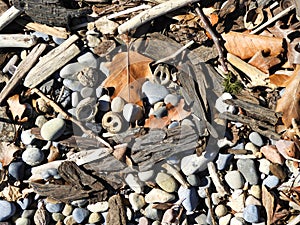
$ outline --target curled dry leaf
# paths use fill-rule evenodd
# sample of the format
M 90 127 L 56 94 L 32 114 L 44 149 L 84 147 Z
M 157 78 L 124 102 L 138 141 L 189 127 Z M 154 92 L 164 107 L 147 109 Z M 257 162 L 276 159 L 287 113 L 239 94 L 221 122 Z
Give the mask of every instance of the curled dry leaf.
M 170 124 L 171 121 L 180 121 L 182 120 L 191 114 L 191 112 L 184 109 L 185 103 L 184 99 L 181 99 L 178 105 L 175 107 L 170 104 L 167 104 L 166 106 L 168 113 L 168 115 L 164 117 L 160 118 L 158 118 L 153 115 L 150 116 L 145 122 L 145 127 L 154 128 L 163 128 L 167 125 Z
M 281 61 L 280 59 L 274 56 L 266 56 L 268 57 L 263 56 L 262 52 L 260 51 L 256 53 L 255 54 L 248 62 L 250 65 L 254 66 L 265 73 L 269 73 L 269 69 L 275 65 L 279 64 Z
M 2 164 L 2 166 L 6 166 L 9 165 L 14 158 L 14 153 L 21 149 L 15 145 L 8 142 L 0 142 L 0 161 Z
M 139 104 L 141 104 L 141 87 L 145 80 L 152 77 L 152 73 L 149 65 L 153 60 L 140 54 L 136 52 L 131 51 L 129 52 L 123 52 L 116 55 L 113 59 L 109 67 L 109 71 L 110 75 L 106 78 L 102 84 L 102 86 L 107 88 L 112 87 L 115 89 L 112 98 L 119 96 L 128 102 Z
M 17 95 L 11 96 L 13 97 L 8 98 L 7 102 L 11 111 L 12 115 L 14 119 L 15 120 L 19 122 L 25 122 L 29 119 L 26 117 L 23 118 L 23 115 L 25 111 L 28 106 L 19 102 L 19 95 L 15 94 Z
M 283 38 L 270 37 L 258 35 L 242 33 L 235 32 L 231 32 L 222 35 L 223 39 L 226 41 L 225 46 L 228 52 L 229 52 L 243 59 L 248 59 L 254 56 L 258 51 L 262 51 L 269 54 L 271 56 L 276 56 L 278 55 L 284 50 L 282 46 L 283 42 Z

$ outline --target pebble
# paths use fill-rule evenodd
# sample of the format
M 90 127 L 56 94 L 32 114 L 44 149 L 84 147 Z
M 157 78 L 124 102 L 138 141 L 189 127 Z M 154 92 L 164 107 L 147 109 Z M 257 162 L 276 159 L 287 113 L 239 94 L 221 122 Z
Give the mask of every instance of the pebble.
M 143 115 L 142 108 L 135 104 L 129 103 L 128 103 L 124 105 L 123 110 L 123 115 L 124 119 L 128 122 L 134 122 L 142 118 Z
M 251 205 L 256 205 L 260 206 L 261 204 L 261 203 L 258 199 L 251 195 L 249 195 L 246 199 L 245 204 L 246 206 Z
M 77 62 L 73 63 L 70 63 L 65 66 L 61 69 L 59 74 L 61 78 L 68 79 L 77 79 L 76 76 L 77 73 L 81 71 L 85 68 L 85 66 Z
M 279 164 L 274 164 L 272 163 L 269 168 L 271 173 L 280 179 L 283 180 L 287 177 L 287 173 L 283 167 L 284 166 L 282 166 Z
M 137 211 L 144 207 L 146 203 L 143 195 L 136 193 L 130 193 L 129 196 L 129 201 L 131 205 L 133 210 L 136 211 Z
M 34 147 L 27 147 L 25 151 L 23 152 L 22 156 L 22 160 L 27 164 L 31 166 L 36 166 L 40 164 L 44 159 L 44 155 L 43 151 L 38 148 Z
M 99 66 L 99 62 L 98 60 L 93 53 L 90 52 L 86 52 L 88 53 L 85 53 L 77 58 L 77 61 L 81 64 L 87 67 L 98 68 Z
M 247 144 L 246 142 L 245 149 L 246 150 L 253 152 L 252 153 L 252 154 L 256 154 L 258 151 L 259 153 L 259 151 L 258 147 L 253 144 L 252 142 L 248 142 Z
M 26 130 L 22 131 L 21 136 L 21 142 L 22 140 L 23 144 L 28 145 L 32 144 L 33 142 L 36 138 L 37 137 L 33 134 L 32 134 L 30 129 L 28 130 Z
M 216 100 L 215 107 L 220 113 L 229 112 L 233 113 L 235 111 L 235 107 L 224 102 L 224 100 L 231 99 L 232 99 L 232 96 L 228 93 L 224 93 Z
M 229 164 L 233 157 L 233 155 L 231 154 L 225 154 L 219 153 L 218 158 L 216 162 L 217 166 L 217 169 L 220 171 L 225 169 Z
M 64 224 L 67 225 L 75 225 L 77 223 L 73 217 L 72 215 L 68 216 L 64 219 Z
M 163 214 L 162 211 L 157 209 L 153 208 L 153 204 L 149 204 L 145 209 L 146 210 L 141 210 L 142 214 L 146 217 L 152 220 L 155 220 L 160 221 L 162 217 Z
M 103 202 L 98 202 L 94 204 L 89 204 L 87 207 L 87 209 L 93 213 L 96 212 L 104 212 L 108 210 L 109 206 L 108 201 L 101 201 Z
M 249 194 L 255 197 L 255 198 L 259 199 L 261 198 L 261 194 L 262 194 L 260 185 L 252 185 L 249 191 Z
M 164 102 L 167 106 L 167 104 L 171 104 L 173 106 L 177 106 L 180 100 L 180 96 L 173 94 L 169 94 L 164 98 Z
M 226 206 L 221 204 L 222 205 L 217 205 L 215 209 L 215 215 L 220 218 L 221 217 L 226 215 L 228 210 L 227 210 Z
M 171 129 L 179 126 L 181 124 L 177 121 L 175 121 L 171 122 L 168 126 L 168 129 Z
M 198 205 L 200 200 L 196 190 L 194 187 L 188 188 L 186 188 L 182 186 L 180 186 L 179 190 L 178 188 L 178 193 L 179 199 L 184 199 L 182 203 L 182 205 L 186 210 L 187 215 L 193 213 L 193 209 L 194 211 Z
M 168 112 L 166 107 L 164 106 L 163 106 L 159 108 L 152 113 L 152 115 L 153 115 L 157 118 L 162 118 L 168 115 Z
M 267 146 L 263 146 L 260 150 L 263 154 L 270 162 L 275 163 L 282 165 L 284 164 L 285 160 L 281 154 L 278 151 L 276 147 L 277 146 L 271 145 L 265 145 Z
M 65 39 L 53 36 L 52 35 L 52 39 L 54 42 L 55 43 L 58 45 L 61 45 L 65 40 Z
M 243 212 L 243 217 L 246 221 L 250 223 L 254 223 L 259 222 L 260 215 L 259 214 L 259 210 L 257 206 L 253 205 L 249 205 L 247 206 L 246 206 Z
M 0 222 L 3 222 L 11 217 L 15 214 L 16 210 L 16 205 L 15 207 L 14 203 L 6 201 L 7 200 L 0 200 L 0 213 L 1 211 L 0 218 Z
M 64 216 L 68 216 L 72 214 L 73 208 L 73 206 L 69 204 L 65 204 L 64 209 L 63 207 L 62 213 Z
M 149 222 L 147 218 L 145 217 L 140 217 L 138 222 L 139 224 L 140 225 L 149 225 Z
M 169 202 L 175 199 L 175 195 L 169 193 L 165 191 L 155 188 L 153 188 L 149 193 L 145 195 L 145 201 L 148 203 L 164 203 Z
M 255 145 L 260 147 L 264 145 L 262 137 L 256 132 L 251 132 L 249 135 L 249 140 Z
M 196 187 L 200 185 L 200 180 L 199 176 L 195 175 L 196 174 L 192 174 L 188 176 L 187 177 L 187 182 L 192 186 Z
M 273 175 L 268 175 L 270 176 L 266 176 L 268 177 L 264 179 L 262 184 L 268 187 L 268 188 L 272 188 L 271 189 L 276 187 L 279 183 L 280 182 L 279 178 Z
M 71 91 L 75 91 L 80 92 L 83 87 L 84 89 L 84 87 L 78 80 L 64 79 L 63 82 L 64 86 L 71 90 Z
M 96 97 L 99 98 L 102 96 L 103 91 L 103 87 L 99 86 L 100 87 L 97 87 L 95 91 L 96 93 Z
M 31 209 L 33 210 L 23 210 L 22 214 L 21 215 L 22 218 L 29 218 L 29 219 L 33 217 L 36 211 L 37 210 Z
M 206 189 L 210 187 L 211 183 L 211 178 L 208 176 L 201 178 L 200 183 L 198 186 L 199 186 L 198 194 L 201 198 L 205 198 L 207 197 L 206 190 Z
M 80 200 L 75 200 L 71 202 L 71 206 L 72 205 L 76 207 L 81 207 L 85 206 L 88 202 L 88 199 L 78 199 Z
M 125 104 L 126 103 L 124 99 L 118 96 L 114 98 L 111 102 L 111 110 L 114 112 L 118 112 L 116 113 L 122 112 L 123 109 Z
M 219 205 L 219 204 L 222 200 L 222 196 L 218 193 L 211 193 L 211 198 L 213 205 Z
M 30 219 L 26 218 L 19 218 L 15 221 L 15 225 L 30 225 L 31 223 Z
M 163 86 L 159 84 L 150 82 L 151 81 L 146 81 L 142 86 L 142 93 L 147 97 L 149 102 L 151 105 L 159 101 L 164 99 L 169 93 L 167 89 Z
M 44 115 L 41 115 L 37 116 L 37 117 L 35 121 L 35 125 L 39 127 L 40 128 L 48 121 L 45 117 Z
M 143 185 L 141 184 L 136 176 L 132 174 L 128 174 L 125 179 L 126 182 L 132 190 L 133 190 L 137 193 L 141 193 L 143 190 Z
M 268 160 L 264 158 L 262 159 L 260 159 L 259 162 L 259 170 L 260 172 L 268 175 L 270 172 L 270 168 L 271 162 Z
M 52 215 L 52 219 L 57 222 L 59 221 L 63 221 L 65 218 L 65 216 L 61 213 L 53 213 Z
M 36 32 L 32 32 L 31 35 L 33 35 L 37 37 L 38 38 L 42 38 L 45 42 L 46 40 L 46 42 L 50 40 L 50 39 L 49 35 L 41 32 L 35 31 Z
M 146 171 L 138 172 L 138 176 L 141 181 L 145 182 L 149 181 L 154 178 L 154 170 L 150 170 Z
M 54 118 L 45 123 L 42 127 L 40 133 L 41 131 L 41 136 L 46 140 L 51 141 L 55 140 L 61 136 L 64 132 L 66 127 L 66 124 L 64 120 L 59 118 Z
M 219 225 L 228 225 L 229 224 L 232 217 L 232 215 L 230 214 L 228 214 L 219 218 Z
M 176 181 L 171 175 L 161 172 L 159 173 L 158 173 L 155 179 L 156 182 L 161 189 L 165 191 L 170 193 L 174 192 L 178 189 L 178 185 Z
M 195 219 L 194 219 L 197 224 L 206 225 L 207 223 L 206 224 L 207 218 L 208 217 L 204 214 L 201 214 L 197 216 L 196 215 Z
M 64 204 L 62 203 L 46 203 L 46 206 L 45 206 L 48 212 L 53 213 L 58 213 L 62 211 L 64 207 Z
M 246 181 L 250 183 L 250 185 L 254 185 L 258 184 L 259 178 L 255 164 L 254 160 L 250 159 L 239 159 L 237 162 L 237 167 L 238 169 L 242 174 L 246 180 Z
M 24 176 L 25 166 L 24 162 L 20 161 L 15 161 L 17 162 L 11 162 L 8 168 L 8 172 L 10 176 L 17 180 L 23 180 Z
M 81 98 L 80 93 L 76 91 L 77 92 L 72 92 L 71 97 L 71 103 L 72 107 L 76 108 L 76 107 L 81 100 Z
M 17 199 L 17 203 L 21 208 L 22 210 L 26 210 L 29 206 L 31 203 L 31 199 L 29 198 L 22 198 L 18 200 Z
M 88 219 L 88 223 L 89 223 L 91 224 L 100 222 L 102 219 L 102 218 L 101 214 L 100 214 L 96 212 L 92 213 L 91 213 Z
M 243 218 L 239 217 L 233 217 L 230 221 L 230 225 L 246 225 L 246 224 Z
M 101 42 L 101 41 L 97 36 L 91 35 L 86 35 L 86 40 L 88 41 L 88 45 L 90 48 L 94 48 L 100 44 Z
M 225 176 L 225 180 L 230 187 L 230 188 L 235 189 L 239 189 L 243 187 L 244 185 L 244 179 L 242 175 L 239 171 L 235 170 L 233 171 L 229 171 Z
M 189 126 L 194 127 L 195 126 L 195 122 L 194 124 L 193 120 L 189 119 L 185 118 L 187 119 L 183 119 L 181 122 L 181 125 L 184 126 Z
M 81 223 L 88 218 L 89 214 L 89 211 L 83 208 L 75 208 L 72 213 L 72 215 L 74 219 L 77 223 Z

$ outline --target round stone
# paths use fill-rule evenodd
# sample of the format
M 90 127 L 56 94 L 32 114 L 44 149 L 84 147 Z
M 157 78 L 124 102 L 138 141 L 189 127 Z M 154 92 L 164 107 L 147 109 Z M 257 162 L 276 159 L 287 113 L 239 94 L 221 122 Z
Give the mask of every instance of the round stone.
M 237 162 L 237 167 L 238 169 L 242 174 L 246 180 L 247 181 L 248 181 L 250 185 L 254 185 L 258 184 L 259 180 L 259 178 L 255 164 L 254 160 L 250 159 L 239 159 Z
M 72 213 L 72 215 L 74 219 L 77 223 L 81 223 L 88 218 L 89 214 L 89 211 L 83 208 L 75 208 Z
M 263 180 L 263 185 L 267 186 L 269 188 L 275 188 L 279 183 L 280 182 L 279 178 L 273 175 L 269 175 L 268 177 Z
M 57 222 L 59 221 L 63 221 L 65 218 L 65 216 L 61 213 L 53 213 L 52 215 L 52 219 Z
M 244 185 L 244 179 L 242 175 L 239 171 L 235 170 L 236 171 L 231 171 L 227 172 L 227 174 L 225 176 L 225 180 L 230 187 L 230 188 L 235 189 L 239 189 L 243 187 Z
M 136 176 L 132 174 L 128 174 L 125 179 L 126 183 L 128 184 L 131 189 L 137 193 L 141 193 L 143 190 L 143 186 Z
M 35 123 L 35 125 L 39 127 L 40 128 L 48 121 L 45 117 L 44 115 L 40 115 L 36 118 Z
M 225 216 L 227 214 L 227 210 L 226 206 L 222 205 L 218 205 L 217 207 L 216 205 L 215 212 L 216 216 L 219 217 Z
M 46 206 L 47 211 L 51 213 L 58 213 L 62 211 L 64 206 L 64 204 L 62 203 L 54 203 L 56 204 L 52 203 L 47 203 Z
M 253 142 L 248 142 L 247 144 L 246 142 L 245 149 L 246 150 L 253 152 L 251 153 L 254 154 L 256 153 L 259 152 L 259 148 L 252 143 Z
M 177 106 L 179 102 L 180 98 L 178 95 L 173 94 L 169 94 L 164 98 L 164 102 L 167 106 L 167 104 L 171 104 L 173 106 Z
M 97 68 L 99 63 L 97 59 L 94 54 L 90 52 L 87 52 L 77 58 L 77 61 L 81 64 L 89 67 L 96 68 Z
M 41 129 L 41 136 L 46 140 L 51 141 L 55 140 L 61 136 L 64 132 L 66 127 L 66 124 L 64 120 L 59 118 L 55 118 L 50 120 L 43 125 Z
M 158 173 L 155 180 L 158 185 L 159 186 L 165 191 L 170 193 L 174 192 L 178 189 L 178 185 L 176 181 L 171 175 L 165 173 L 159 172 L 161 173 Z
M 80 93 L 82 98 L 84 98 L 91 97 L 94 93 L 95 92 L 94 88 L 89 87 L 85 87 L 81 89 Z
M 148 171 L 144 171 L 138 172 L 138 176 L 140 180 L 144 182 L 149 181 L 154 177 L 154 170 L 150 170 Z
M 26 218 L 18 218 L 15 222 L 16 225 L 30 225 L 31 223 L 30 219 Z
M 262 192 L 261 190 L 261 186 L 259 185 L 255 185 L 251 186 L 251 187 L 249 191 L 249 194 L 253 196 L 258 199 L 262 198 L 261 197 Z
M 75 91 L 80 92 L 83 87 L 84 89 L 84 87 L 78 80 L 64 79 L 63 82 L 64 86 L 73 91 Z
M 187 176 L 187 182 L 192 186 L 196 187 L 200 185 L 200 179 L 197 175 L 193 174 L 190 174 L 192 175 Z
M 89 223 L 91 224 L 100 222 L 102 219 L 102 218 L 101 214 L 100 214 L 96 212 L 92 213 L 91 213 L 89 217 L 88 222 Z
M 34 209 L 30 210 L 23 210 L 22 214 L 21 215 L 22 218 L 28 218 L 29 219 L 33 217 L 36 211 L 37 210 L 32 210 Z
M 38 148 L 34 147 L 27 147 L 25 151 L 23 152 L 22 156 L 22 160 L 27 164 L 31 166 L 36 166 L 40 164 L 44 159 L 44 155 L 43 151 Z
M 8 172 L 10 176 L 17 180 L 22 180 L 24 178 L 24 174 L 25 166 L 24 162 L 20 161 L 18 162 L 14 162 L 10 163 L 9 167 L 8 168 Z
M 244 209 L 243 213 L 243 217 L 246 221 L 250 223 L 254 223 L 258 222 L 260 217 L 259 212 L 259 210 L 257 206 L 253 205 L 249 205 Z
M 233 156 L 232 154 L 225 154 L 219 153 L 217 161 L 216 162 L 218 171 L 219 170 L 224 170 L 230 162 L 232 160 Z
M 144 207 L 146 203 L 143 195 L 136 193 L 130 193 L 129 196 L 129 201 L 131 205 L 133 210 L 136 211 L 137 211 Z
M 149 102 L 151 105 L 165 98 L 169 93 L 167 89 L 163 86 L 159 84 L 153 83 L 149 81 L 146 81 L 142 86 L 142 93 L 147 97 Z
M 66 80 L 66 78 L 73 79 L 77 76 L 73 75 L 81 71 L 85 68 L 85 66 L 77 62 L 73 63 L 70 63 L 65 66 L 60 70 L 60 74 L 59 74 L 61 78 L 65 78 Z
M 65 221 L 63 221 L 65 225 L 75 225 L 77 223 L 74 219 L 72 215 L 68 216 L 63 220 Z
M 81 99 L 80 93 L 78 92 L 72 92 L 71 97 L 71 101 L 72 107 L 76 108 L 76 107 L 80 101 Z
M 155 188 L 153 188 L 145 197 L 145 201 L 148 203 L 165 203 L 171 201 L 175 199 L 175 195 L 169 193 L 165 191 Z
M 230 214 L 228 214 L 219 218 L 219 225 L 229 225 L 230 221 L 232 217 L 232 215 Z
M 146 210 L 141 210 L 142 214 L 146 217 L 152 220 L 155 220 L 160 221 L 162 217 L 162 211 L 157 209 L 153 208 L 153 204 L 149 204 L 145 209 Z
M 63 209 L 62 213 L 64 216 L 68 216 L 72 214 L 73 208 L 73 206 L 69 204 L 65 204 L 64 208 Z
M 184 199 L 182 203 L 183 207 L 185 208 L 187 212 L 186 213 L 187 215 L 192 214 L 193 210 L 195 210 L 199 203 L 200 203 L 200 199 L 198 194 L 195 188 L 194 187 L 188 188 L 186 188 L 182 186 L 180 186 L 179 190 L 178 188 L 178 193 L 179 199 Z
M 36 136 L 30 132 L 32 131 L 30 130 L 24 130 L 23 132 L 22 130 L 21 136 L 21 140 L 25 145 L 29 145 L 33 143 L 33 142 L 36 138 Z
M 5 200 L 0 200 L 0 222 L 3 222 L 11 217 L 15 214 L 16 210 L 16 208 L 14 204 Z
M 94 204 L 89 204 L 87 207 L 87 209 L 93 213 L 96 212 L 104 212 L 108 210 L 109 206 L 108 201 L 104 201 L 102 202 L 98 202 Z
M 164 106 L 163 106 L 159 108 L 152 113 L 156 118 L 162 118 L 168 115 L 168 112 L 166 107 Z
M 249 136 L 249 140 L 255 145 L 260 147 L 263 146 L 264 142 L 263 144 L 263 140 L 261 136 L 256 132 L 251 132 Z
M 117 97 L 114 98 L 111 103 L 111 110 L 114 112 L 118 112 L 116 113 L 122 112 L 123 109 L 125 104 L 125 100 L 122 98 L 117 96 Z
M 129 103 L 128 103 L 124 105 L 123 110 L 123 115 L 124 119 L 128 122 L 135 122 L 137 120 L 141 119 L 143 115 L 142 108 L 135 104 Z

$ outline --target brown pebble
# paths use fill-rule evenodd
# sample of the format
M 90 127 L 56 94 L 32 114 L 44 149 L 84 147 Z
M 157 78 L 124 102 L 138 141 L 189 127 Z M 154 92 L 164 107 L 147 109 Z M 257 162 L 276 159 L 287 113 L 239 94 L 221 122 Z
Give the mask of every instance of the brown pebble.
M 280 179 L 283 180 L 285 179 L 287 175 L 282 166 L 281 165 L 272 163 L 269 168 L 270 168 L 271 173 Z

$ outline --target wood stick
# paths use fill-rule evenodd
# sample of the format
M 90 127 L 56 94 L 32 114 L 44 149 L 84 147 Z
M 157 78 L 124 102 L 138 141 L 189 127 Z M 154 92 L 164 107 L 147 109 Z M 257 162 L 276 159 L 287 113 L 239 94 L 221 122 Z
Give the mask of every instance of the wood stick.
M 28 55 L 18 66 L 15 72 L 9 81 L 3 89 L 0 94 L 0 104 L 4 101 L 11 92 L 14 89 L 21 83 L 23 78 L 26 74 L 32 67 L 35 64 L 39 57 L 45 49 L 46 48 L 46 44 L 37 44 Z
M 185 6 L 196 2 L 200 0 L 179 0 L 173 1 L 175 0 L 170 0 L 168 1 L 155 6 L 152 8 L 144 11 L 129 20 L 118 27 L 118 30 L 119 34 L 127 33 L 128 32 L 135 29 L 141 25 L 167 13 L 175 10 Z
M 41 58 L 39 62 L 36 65 L 36 66 L 31 69 L 26 77 L 23 85 L 29 88 L 33 88 L 35 87 L 45 80 L 54 73 L 54 72 L 62 67 L 73 58 L 80 53 L 80 50 L 74 42 L 78 40 L 80 38 L 76 35 L 73 35 L 65 41 L 60 45 Z
M 1 34 L 0 37 L 0 48 L 5 48 L 9 47 L 14 48 L 29 48 L 33 46 L 37 43 L 37 39 L 35 36 L 20 34 Z
M 207 187 L 205 190 L 207 198 L 208 202 L 207 200 L 209 210 L 210 210 L 212 225 L 217 225 L 215 218 L 215 214 L 213 209 L 211 197 L 209 191 Z
M 143 4 L 132 8 L 131 8 L 118 12 L 112 14 L 108 16 L 107 15 L 107 19 L 113 19 L 118 17 L 124 15 L 140 10 L 150 9 L 151 7 L 151 6 Z
M 1 30 L 5 27 L 10 23 L 24 11 L 18 9 L 13 6 L 11 7 L 3 13 L 0 17 L 0 30 Z
M 216 168 L 213 162 L 209 162 L 207 165 L 210 176 L 216 188 L 216 190 L 220 195 L 221 196 L 223 197 L 229 194 L 225 189 L 224 186 L 221 181 L 217 173 Z

